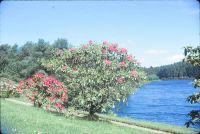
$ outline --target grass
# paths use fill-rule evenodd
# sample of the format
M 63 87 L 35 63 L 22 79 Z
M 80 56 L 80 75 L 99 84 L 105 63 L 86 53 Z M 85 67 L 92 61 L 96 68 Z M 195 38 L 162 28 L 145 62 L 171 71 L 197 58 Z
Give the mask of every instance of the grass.
M 20 134 L 46 134 L 44 133 L 53 134 L 147 134 L 148 132 L 135 129 L 116 125 L 103 121 L 90 121 L 78 119 L 66 118 L 62 116 L 60 116 L 56 114 L 49 113 L 41 109 L 21 105 L 6 101 L 1 99 L 1 129 L 5 133 L 13 134 L 11 133 Z
M 162 123 L 159 123 L 147 121 L 139 120 L 127 118 L 118 117 L 114 116 L 111 116 L 99 114 L 99 117 L 109 120 L 115 120 L 113 121 L 123 122 L 127 124 L 134 125 L 146 128 L 154 129 L 155 130 L 159 130 L 171 133 L 186 134 L 193 134 L 198 133 L 198 130 L 184 127 L 173 125 L 166 124 Z
M 101 134 L 127 134 L 131 133 L 138 134 L 145 134 L 150 132 L 140 130 L 123 126 L 119 126 L 110 123 L 106 120 L 110 120 L 118 122 L 122 122 L 130 125 L 141 126 L 141 127 L 154 129 L 172 133 L 187 134 L 192 134 L 198 132 L 194 129 L 190 129 L 183 127 L 173 125 L 163 124 L 152 122 L 127 118 L 116 117 L 111 115 L 107 115 L 99 114 L 98 115 L 103 121 L 89 121 L 78 118 L 66 118 L 57 114 L 50 113 L 38 108 L 25 106 L 11 102 L 6 101 L 1 99 L 1 127 L 8 133 L 27 133 L 25 134 L 33 133 L 37 133 L 45 134 L 43 133 L 54 134 L 65 134 L 63 133 L 72 134 Z M 86 114 L 86 111 L 81 113 Z

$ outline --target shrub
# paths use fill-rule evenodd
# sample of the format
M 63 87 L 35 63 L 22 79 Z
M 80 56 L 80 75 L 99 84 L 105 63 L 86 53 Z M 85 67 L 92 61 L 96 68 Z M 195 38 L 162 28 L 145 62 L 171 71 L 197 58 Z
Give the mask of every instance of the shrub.
M 42 73 L 36 73 L 31 77 L 27 79 L 24 81 L 20 81 L 20 83 L 17 88 L 18 92 L 25 94 L 27 98 L 33 102 L 34 104 L 34 106 L 40 107 L 44 107 L 48 110 L 51 110 L 51 108 L 55 109 L 59 111 L 63 109 L 65 104 L 67 101 L 67 89 L 61 82 L 57 80 L 53 77 L 52 76 L 48 76 Z
M 2 78 L 1 76 L 0 81 L 0 97 L 5 98 L 9 98 L 10 96 L 19 97 L 19 92 L 18 94 L 16 90 L 17 84 L 15 82 L 6 78 Z
M 140 72 L 138 72 L 138 63 L 132 55 L 127 55 L 127 49 L 123 48 L 118 48 L 117 44 L 112 44 L 105 42 L 102 44 L 97 44 L 91 41 L 89 43 L 78 48 L 71 48 L 66 50 L 57 49 L 54 55 L 51 59 L 47 60 L 42 60 L 42 65 L 46 67 L 50 71 L 54 72 L 59 79 L 62 79 L 69 89 L 69 102 L 68 100 L 69 105 L 73 106 L 77 109 L 85 110 L 88 111 L 91 116 L 96 112 L 106 112 L 107 110 L 115 105 L 115 103 L 122 100 L 125 101 L 127 96 L 134 88 L 134 87 L 138 86 L 141 79 L 140 76 Z

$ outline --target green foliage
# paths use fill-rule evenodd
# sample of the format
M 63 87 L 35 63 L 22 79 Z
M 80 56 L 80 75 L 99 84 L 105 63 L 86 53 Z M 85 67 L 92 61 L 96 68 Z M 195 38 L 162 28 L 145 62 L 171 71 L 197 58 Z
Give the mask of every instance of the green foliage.
M 136 60 L 132 56 L 127 54 L 127 50 L 124 48 L 118 48 L 116 44 L 110 44 L 106 42 L 103 44 L 97 44 L 90 41 L 88 44 L 76 49 L 72 48 L 68 50 L 62 50 L 60 49 L 56 50 L 54 55 L 51 59 L 47 60 L 42 60 L 42 63 L 49 71 L 54 72 L 57 77 L 62 80 L 69 89 L 68 96 L 69 94 L 69 106 L 73 106 L 77 109 L 81 109 L 89 112 L 90 115 L 94 115 L 95 112 L 106 112 L 108 108 L 112 108 L 117 101 L 125 100 L 127 96 L 134 88 L 138 86 L 141 80 L 140 71 L 138 73 L 138 64 Z
M 147 79 L 150 81 L 157 80 L 159 80 L 159 77 L 155 74 L 150 74 L 152 75 L 148 75 Z
M 63 49 L 67 49 L 72 47 L 72 46 L 66 39 L 58 38 L 53 44 L 54 47 L 56 48 Z
M 190 46 L 189 46 L 185 48 L 185 61 L 195 66 L 200 67 L 200 46 L 198 46 L 195 48 L 194 48 Z M 186 124 L 188 128 L 190 124 L 195 125 L 199 125 L 200 127 L 200 109 L 198 110 L 192 110 L 189 114 L 189 116 L 191 117 L 191 121 L 190 119 Z M 200 103 L 200 92 L 198 92 L 188 97 L 187 100 L 191 103 Z M 194 79 L 195 86 L 193 87 L 198 88 L 200 87 L 200 72 L 198 72 L 195 81 Z
M 10 46 L 12 45 L 4 44 L 0 45 L 0 77 L 4 77 L 10 79 L 10 80 L 19 81 L 19 80 L 27 78 L 37 72 L 41 71 L 47 73 L 48 73 L 42 65 L 41 67 L 40 59 L 43 58 L 47 59 L 47 58 L 51 57 L 55 48 L 68 48 L 72 46 L 66 41 L 68 40 L 63 39 L 59 39 L 57 40 L 52 44 L 43 40 L 44 39 L 40 39 L 35 43 L 30 41 L 19 47 L 16 45 Z
M 148 76 L 155 75 L 156 75 L 161 79 L 179 79 L 190 78 L 197 77 L 197 75 L 200 71 L 200 67 L 198 66 L 193 66 L 192 64 L 183 62 L 178 62 L 173 64 L 161 66 L 159 67 L 155 67 L 145 68 L 145 72 L 146 72 Z

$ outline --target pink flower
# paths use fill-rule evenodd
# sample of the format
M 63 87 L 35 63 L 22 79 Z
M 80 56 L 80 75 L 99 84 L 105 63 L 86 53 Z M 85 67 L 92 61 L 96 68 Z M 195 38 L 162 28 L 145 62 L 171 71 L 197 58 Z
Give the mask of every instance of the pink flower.
M 62 109 L 66 108 L 62 105 L 59 107 Z
M 22 90 L 19 88 L 17 88 L 17 92 L 20 93 Z
M 44 74 L 42 73 L 37 73 L 36 72 L 35 77 L 41 78 L 44 77 Z
M 55 88 L 52 86 L 50 86 L 49 89 L 52 90 Z
M 104 41 L 103 44 L 104 45 L 108 45 L 110 43 L 108 41 Z
M 127 49 L 125 48 L 121 48 L 120 51 L 122 53 L 127 53 Z
M 51 83 L 48 81 L 43 81 L 43 83 L 45 86 L 49 86 Z
M 132 55 L 128 55 L 127 57 L 126 55 L 126 59 L 129 61 L 132 61 L 133 60 L 133 56 Z
M 53 105 L 59 108 L 62 109 L 65 107 L 60 103 L 62 102 L 58 102 Z
M 58 92 L 62 89 L 59 87 L 57 87 L 56 90 Z
M 138 72 L 136 70 L 132 70 L 130 73 L 130 76 L 133 77 L 137 77 L 138 76 Z
M 118 50 L 116 46 L 112 45 L 110 47 L 109 45 L 109 50 L 112 52 L 117 52 Z
M 83 45 L 82 47 L 83 49 L 87 49 L 89 47 L 87 45 Z
M 62 97 L 61 100 L 64 101 L 67 99 L 64 97 Z
M 33 81 L 32 77 L 28 77 L 26 80 L 26 82 Z
M 124 83 L 122 82 L 126 79 L 122 76 L 120 77 L 119 77 L 116 79 L 118 83 Z
M 53 82 L 57 85 L 62 85 L 62 82 L 61 82 L 57 80 L 55 78 Z
M 107 50 L 105 49 L 103 49 L 102 53 L 105 54 L 107 53 Z
M 20 81 L 20 85 L 23 85 L 24 83 L 21 79 Z
M 69 52 L 75 52 L 77 50 L 74 48 L 69 48 Z
M 124 66 L 126 63 L 124 61 L 119 63 L 121 65 L 119 66 Z
M 49 100 L 52 101 L 56 98 L 53 97 L 48 97 Z
M 93 41 L 91 39 L 89 42 L 89 45 L 92 45 L 93 43 Z
M 109 60 L 105 60 L 105 63 L 108 65 L 112 64 L 111 63 L 111 61 Z

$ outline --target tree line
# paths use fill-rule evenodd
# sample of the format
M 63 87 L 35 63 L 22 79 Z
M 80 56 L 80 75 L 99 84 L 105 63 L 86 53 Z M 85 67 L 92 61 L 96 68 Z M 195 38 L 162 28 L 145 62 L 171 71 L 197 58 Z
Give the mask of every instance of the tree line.
M 178 62 L 173 64 L 156 67 L 154 67 L 144 68 L 144 69 L 148 76 L 153 79 L 179 79 L 192 78 L 197 77 L 197 76 L 200 72 L 200 67 L 198 66 L 193 66 L 192 64 L 181 61 L 182 62 Z
M 21 79 L 27 78 L 36 72 L 44 72 L 45 68 L 41 66 L 40 61 L 41 58 L 47 58 L 52 56 L 52 51 L 56 48 L 64 49 L 65 48 L 67 49 L 72 47 L 72 45 L 65 39 L 59 38 L 52 43 L 52 44 L 48 42 L 43 39 L 39 39 L 37 42 L 33 42 L 29 41 L 24 44 L 19 46 L 20 45 L 14 44 L 16 45 L 5 44 L 1 44 L 0 47 L 0 77 L 2 77 L 7 78 L 11 80 L 18 81 Z

